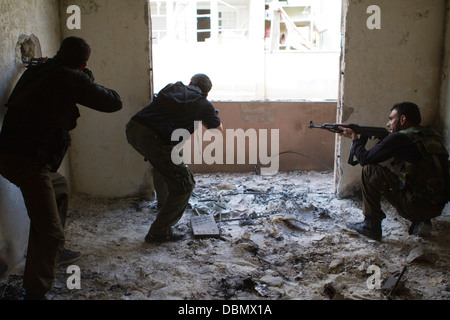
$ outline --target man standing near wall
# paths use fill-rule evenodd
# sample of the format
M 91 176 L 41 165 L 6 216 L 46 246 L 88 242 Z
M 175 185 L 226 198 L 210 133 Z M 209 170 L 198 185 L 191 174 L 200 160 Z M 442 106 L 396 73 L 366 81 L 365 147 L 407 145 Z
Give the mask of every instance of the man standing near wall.
M 178 129 L 186 129 L 191 135 L 194 131 L 194 121 L 200 121 L 208 129 L 218 129 L 222 131 L 221 121 L 214 106 L 206 99 L 212 87 L 211 79 L 203 74 L 198 74 L 192 77 L 189 87 L 180 82 L 167 85 L 155 98 L 153 102 L 135 115 L 128 124 L 126 130 L 128 141 L 135 149 L 149 161 L 153 168 L 158 205 L 161 209 L 145 238 L 147 242 L 154 243 L 181 240 L 183 236 L 172 232 L 172 228 L 180 219 L 184 213 L 195 185 L 194 177 L 186 164 L 174 164 L 172 157 L 172 150 L 180 141 L 172 141 L 172 133 Z
M 348 227 L 374 240 L 381 240 L 382 234 L 381 221 L 386 218 L 381 208 L 381 197 L 385 198 L 389 203 L 395 207 L 400 216 L 412 222 L 408 234 L 426 236 L 431 234 L 431 219 L 440 215 L 449 198 L 450 187 L 449 183 L 448 152 L 444 146 L 443 138 L 434 129 L 420 126 L 421 120 L 420 110 L 416 104 L 410 102 L 398 103 L 392 107 L 387 126 L 391 133 L 370 150 L 365 149 L 364 142 L 360 140 L 353 130 L 341 127 L 344 136 L 353 140 L 352 148 L 359 163 L 363 166 L 362 175 L 363 210 L 365 221 L 358 223 L 347 223 Z M 386 167 L 380 164 L 387 160 L 391 161 Z
M 4 118 L 2 131 L 0 135 L 0 174 L 21 189 L 30 220 L 30 229 L 26 263 L 23 282 L 26 292 L 25 299 L 41 300 L 46 299 L 46 294 L 53 286 L 57 265 L 78 259 L 79 254 L 64 249 L 64 229 L 68 206 L 68 187 L 65 178 L 57 172 L 70 145 L 70 137 L 69 132 L 77 126 L 77 120 L 80 116 L 76 103 L 101 112 L 111 113 L 121 110 L 123 104 L 117 92 L 94 83 L 92 72 L 86 67 L 91 51 L 89 45 L 82 38 L 70 37 L 64 40 L 56 56 L 42 64 L 29 67 L 16 85 L 6 105 L 8 109 Z

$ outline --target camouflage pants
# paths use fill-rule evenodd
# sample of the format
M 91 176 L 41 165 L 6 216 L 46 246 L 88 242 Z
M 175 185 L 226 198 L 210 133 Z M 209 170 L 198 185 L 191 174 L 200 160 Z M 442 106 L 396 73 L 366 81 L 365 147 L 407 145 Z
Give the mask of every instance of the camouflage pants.
M 20 156 L 2 154 L 0 158 L 0 173 L 13 184 L 20 188 L 30 221 L 30 227 L 26 262 L 23 281 L 25 289 L 30 293 L 38 295 L 44 295 L 52 288 L 57 268 L 57 261 L 64 246 L 65 241 L 64 228 L 67 215 L 69 191 L 66 179 L 58 173 L 51 173 L 48 166 L 42 164 L 32 159 Z
M 396 210 L 400 216 L 412 222 L 419 222 L 439 216 L 442 212 L 444 205 L 434 206 L 409 201 L 404 190 L 401 186 L 399 178 L 393 172 L 387 168 L 379 165 L 367 165 L 363 167 L 362 174 L 363 211 L 364 216 L 372 220 L 381 221 L 387 217 L 381 208 L 381 198 L 384 197 Z
M 195 180 L 188 166 L 183 163 L 178 165 L 174 164 L 171 157 L 173 146 L 162 141 L 158 137 L 151 129 L 135 121 L 131 120 L 127 125 L 126 132 L 127 138 L 130 145 L 149 161 L 153 168 L 155 188 L 158 199 L 158 203 L 161 208 L 149 231 L 151 235 L 159 236 L 168 235 L 172 232 L 172 227 L 180 220 L 183 215 L 190 198 L 195 185 Z

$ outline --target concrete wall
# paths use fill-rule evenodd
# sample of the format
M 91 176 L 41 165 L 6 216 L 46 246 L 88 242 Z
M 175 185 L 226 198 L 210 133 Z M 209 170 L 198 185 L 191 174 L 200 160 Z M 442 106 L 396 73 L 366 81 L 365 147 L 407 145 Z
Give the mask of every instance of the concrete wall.
M 385 127 L 393 104 L 404 101 L 416 102 L 421 108 L 424 125 L 433 124 L 440 112 L 441 71 L 446 5 L 446 0 L 376 0 L 347 0 L 344 20 L 345 26 L 343 78 L 339 110 L 342 122 Z M 361 167 L 351 167 L 346 163 L 351 143 L 349 139 L 344 139 L 338 151 L 340 161 L 336 174 L 339 181 L 338 194 L 342 196 L 352 195 L 359 186 Z M 377 5 L 381 10 L 381 29 L 368 30 L 366 23 L 370 15 L 366 13 L 369 5 Z
M 247 133 L 252 129 L 256 130 L 258 143 L 265 137 L 260 134 L 260 130 L 266 130 L 268 139 L 267 152 L 263 151 L 258 146 L 257 151 L 258 167 L 265 168 L 278 166 L 279 171 L 306 170 L 331 171 L 334 166 L 334 155 L 335 135 L 323 130 L 307 128 L 312 119 L 317 126 L 326 123 L 334 123 L 336 119 L 336 102 L 300 102 L 296 103 L 284 102 L 213 102 L 214 106 L 220 111 L 220 115 L 225 131 L 229 130 L 233 133 L 240 129 Z M 247 138 L 245 148 L 245 164 L 238 164 L 238 142 L 227 139 L 224 133 L 223 164 L 206 165 L 204 161 L 202 165 L 195 164 L 194 152 L 192 152 L 190 169 L 195 172 L 254 172 L 255 164 L 250 164 L 250 145 L 256 146 L 256 142 L 252 144 Z M 258 160 L 261 160 L 261 155 L 272 158 L 269 164 L 263 164 Z M 271 140 L 273 129 L 279 130 L 279 140 Z M 231 163 L 226 160 L 226 155 L 231 152 L 235 155 Z M 194 150 L 194 141 L 197 137 L 197 133 L 194 133 L 191 143 L 191 150 Z M 273 143 L 279 144 L 278 150 L 273 148 Z M 202 150 L 211 143 L 205 142 Z M 272 153 L 274 149 L 276 154 Z
M 0 103 L 4 104 L 22 71 L 17 45 L 20 35 L 34 35 L 39 39 L 43 56 L 54 56 L 62 38 L 71 35 L 83 37 L 91 44 L 93 51 L 89 65 L 94 72 L 98 83 L 117 90 L 124 100 L 124 110 L 114 114 L 103 114 L 81 107 L 81 118 L 77 129 L 72 133 L 73 145 L 61 171 L 67 176 L 70 168 L 73 191 L 97 196 L 112 197 L 123 197 L 140 194 L 145 195 L 149 188 L 148 165 L 127 143 L 124 131 L 126 123 L 136 112 L 149 103 L 151 92 L 147 0 L 62 0 L 0 0 L 0 22 L 3 27 L 0 31 Z M 344 76 L 338 113 L 341 121 L 378 126 L 385 126 L 391 105 L 408 99 L 421 105 L 425 124 L 435 124 L 435 119 L 440 116 L 439 124 L 449 142 L 450 136 L 449 46 L 443 52 L 443 42 L 450 43 L 448 25 L 444 23 L 449 1 L 441 0 L 376 0 L 346 0 L 345 22 L 346 26 L 343 68 Z M 310 119 L 319 124 L 336 121 L 336 103 L 264 103 L 260 102 L 242 103 L 216 102 L 216 107 L 220 110 L 225 129 L 280 129 L 280 152 L 291 151 L 302 155 L 284 154 L 279 157 L 280 170 L 323 170 L 324 166 L 315 160 L 319 160 L 332 167 L 335 134 L 307 129 Z M 5 257 L 8 265 L 13 266 L 22 259 L 26 248 L 28 221 L 20 192 L 8 182 L 0 177 L 0 254 Z M 337 147 L 338 163 L 336 174 L 339 180 L 338 193 L 342 196 L 351 195 L 358 186 L 360 167 L 353 168 L 346 164 L 350 142 L 345 140 Z M 254 165 L 226 165 L 191 165 L 194 172 L 235 171 L 253 172 Z M 66 10 L 69 5 L 78 5 L 81 9 L 81 30 L 67 30 L 65 23 L 68 16 Z M 367 7 L 374 4 L 381 8 L 381 30 L 370 30 L 366 28 Z M 176 70 L 167 70 L 173 73 L 177 79 Z
M 150 188 L 148 177 L 148 165 L 137 152 L 128 145 L 124 132 L 125 125 L 136 112 L 149 103 L 150 99 L 148 29 L 145 1 L 104 0 L 92 2 L 80 1 L 63 1 L 61 8 L 61 17 L 67 16 L 66 9 L 68 5 L 79 5 L 82 13 L 82 23 L 81 30 L 69 30 L 63 27 L 63 36 L 75 35 L 85 38 L 92 47 L 92 54 L 88 65 L 93 71 L 97 82 L 117 90 L 124 100 L 124 110 L 115 114 L 105 115 L 82 107 L 78 128 L 72 132 L 73 144 L 70 151 L 70 161 L 72 176 L 72 187 L 75 192 L 104 197 L 121 197 L 141 195 L 146 196 Z M 238 103 L 216 102 L 216 107 L 220 110 L 225 129 L 280 129 L 280 152 L 290 151 L 303 154 L 284 154 L 279 156 L 280 170 L 308 169 L 327 170 L 326 166 L 333 167 L 334 147 L 334 135 L 320 131 L 312 132 L 307 127 L 311 119 L 319 123 L 335 121 L 336 103 Z M 247 163 L 243 165 L 191 165 L 192 170 L 196 172 L 225 171 L 252 171 L 254 166 Z M 178 75 L 177 68 L 164 70 L 176 80 Z M 325 165 L 315 160 L 320 158 Z M 314 138 L 320 138 L 320 144 Z
M 66 13 L 68 5 L 78 5 L 81 10 L 81 30 L 69 30 L 65 27 L 63 18 L 63 36 L 77 36 L 86 39 L 92 48 L 92 52 L 88 67 L 93 71 L 97 83 L 116 90 L 122 98 L 124 106 L 122 111 L 112 114 L 104 114 L 82 107 L 80 109 L 81 116 L 78 127 L 72 133 L 73 143 L 70 153 L 70 163 L 73 174 L 72 185 L 74 192 L 104 197 L 124 197 L 132 194 L 145 192 L 147 185 L 147 166 L 127 143 L 125 135 L 125 127 L 129 119 L 139 110 L 150 102 L 151 96 L 150 71 L 149 26 L 147 0 L 100 0 L 92 1 L 68 0 L 61 2 L 61 18 L 70 16 Z
M 19 40 L 22 35 L 30 36 L 34 34 L 40 44 L 43 56 L 54 56 L 60 44 L 60 35 L 59 6 L 57 0 L 0 0 L 0 57 L 0 121 L 2 122 L 6 110 L 4 106 L 16 82 L 25 69 L 22 64 Z M 20 190 L 0 176 L 0 256 L 3 256 L 10 269 L 23 259 L 27 245 L 29 222 Z M 65 162 L 62 173 L 67 175 L 67 162 Z M 40 50 L 36 46 L 36 54 Z

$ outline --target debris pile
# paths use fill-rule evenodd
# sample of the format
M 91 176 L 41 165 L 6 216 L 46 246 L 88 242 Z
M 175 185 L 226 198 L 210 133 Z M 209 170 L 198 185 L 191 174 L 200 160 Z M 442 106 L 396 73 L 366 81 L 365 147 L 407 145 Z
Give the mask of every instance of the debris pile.
M 76 263 L 81 271 L 81 290 L 68 290 L 66 283 L 68 276 L 66 268 L 60 268 L 54 288 L 49 295 L 50 299 L 142 300 L 203 299 L 314 300 L 347 299 L 449 299 L 450 231 L 450 218 L 448 213 L 434 219 L 432 237 L 422 238 L 408 235 L 408 223 L 397 215 L 386 202 L 382 205 L 388 217 L 383 223 L 383 238 L 381 242 L 370 240 L 346 228 L 345 222 L 362 220 L 361 201 L 357 199 L 337 199 L 333 192 L 333 174 L 317 172 L 291 172 L 268 176 L 241 174 L 196 174 L 197 185 L 185 214 L 176 227 L 176 231 L 187 234 L 185 240 L 176 243 L 146 244 L 144 238 L 157 213 L 156 203 L 139 199 L 97 199 L 79 195 L 73 196 L 67 230 L 67 248 L 83 252 L 83 258 Z M 393 291 L 392 283 L 405 268 L 401 280 Z

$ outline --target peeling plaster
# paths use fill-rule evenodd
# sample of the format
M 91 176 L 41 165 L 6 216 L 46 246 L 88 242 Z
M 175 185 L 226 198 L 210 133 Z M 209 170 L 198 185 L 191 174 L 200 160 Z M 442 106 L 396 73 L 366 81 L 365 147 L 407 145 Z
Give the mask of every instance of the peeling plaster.
M 425 9 L 422 11 L 417 11 L 415 15 L 416 20 L 420 20 L 428 18 L 428 16 L 430 11 L 429 9 Z
M 28 61 L 32 58 L 38 58 L 42 57 L 42 52 L 40 42 L 38 38 L 33 34 L 29 36 L 25 35 L 20 35 L 16 48 L 17 55 L 19 59 L 23 62 L 24 61 Z
M 100 5 L 95 1 L 89 0 L 91 1 L 85 1 L 81 3 L 81 9 L 84 15 L 85 14 L 97 13 L 100 7 Z

